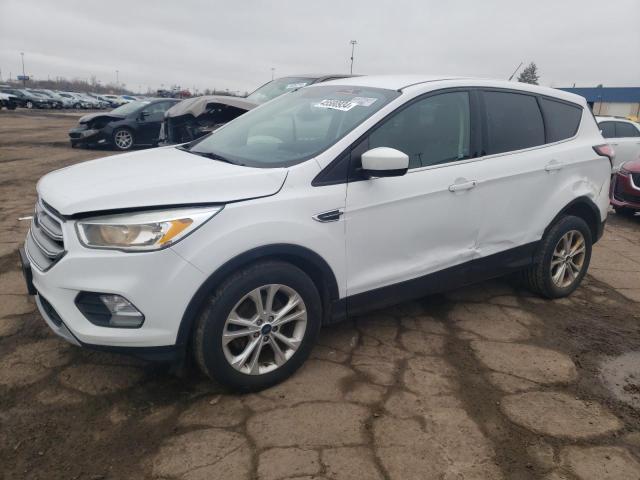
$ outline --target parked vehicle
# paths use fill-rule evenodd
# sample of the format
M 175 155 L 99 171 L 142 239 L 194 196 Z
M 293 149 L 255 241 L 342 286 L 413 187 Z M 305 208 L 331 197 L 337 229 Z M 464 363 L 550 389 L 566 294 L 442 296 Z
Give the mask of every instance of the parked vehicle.
M 70 100 L 72 107 L 76 109 L 87 109 L 90 105 L 83 99 L 73 92 L 59 92 L 59 95 Z
M 611 203 L 617 214 L 633 216 L 636 212 L 640 211 L 640 154 L 635 160 L 623 163 L 613 178 L 611 192 Z
M 226 123 L 261 104 L 285 93 L 313 84 L 346 77 L 335 73 L 334 75 L 302 75 L 279 78 L 265 84 L 253 92 L 245 98 L 232 96 L 216 95 L 194 97 L 184 100 L 167 111 L 160 134 L 161 144 L 165 145 L 188 142 L 207 134 Z
M 41 97 L 48 102 L 50 108 L 60 109 L 63 108 L 63 104 L 62 100 L 57 99 L 51 94 L 42 90 L 28 89 L 33 94 Z
M 37 91 L 46 95 L 50 97 L 59 102 L 60 107 L 56 108 L 73 108 L 73 103 L 71 99 L 62 96 L 57 92 L 52 90 L 44 89 L 39 89 Z
M 18 105 L 21 107 L 30 109 L 37 108 L 49 108 L 50 104 L 48 100 L 25 89 L 7 88 L 3 87 L 0 90 L 4 93 L 12 94 L 18 98 Z
M 146 145 L 157 146 L 160 127 L 166 110 L 178 101 L 169 98 L 150 101 L 136 101 L 125 104 L 109 112 L 103 113 L 95 113 L 83 116 L 79 121 L 79 126 L 69 130 L 69 136 L 72 147 L 83 145 L 110 145 L 119 150 L 129 150 L 135 146 Z
M 50 329 L 74 344 L 164 358 L 183 355 L 188 346 L 205 374 L 240 390 L 255 390 L 277 383 L 292 374 L 307 359 L 321 326 L 375 308 L 519 270 L 526 285 L 547 299 L 570 295 L 580 284 L 588 268 L 593 243 L 600 239 L 607 214 L 612 150 L 603 139 L 584 98 L 558 90 L 502 81 L 410 76 L 373 76 L 347 79 L 309 86 L 257 107 L 209 135 L 188 144 L 94 160 L 53 172 L 39 180 L 37 210 L 21 257 L 28 287 Z
M 618 117 L 610 117 L 598 116 L 596 118 L 601 129 L 603 137 L 609 140 L 610 144 L 615 150 L 614 168 L 619 168 L 623 163 L 640 158 L 640 124 L 624 118 Z
M 18 98 L 14 95 L 0 92 L 0 108 L 6 108 L 10 110 L 15 110 L 18 105 Z
M 126 102 L 117 95 L 106 94 L 101 96 L 106 100 L 107 101 L 108 101 L 111 107 L 116 107 L 124 104 L 128 102 Z
M 114 104 L 112 104 L 111 100 L 110 100 L 104 96 L 99 94 L 89 93 L 88 95 L 97 100 L 99 104 L 99 108 L 109 108 L 109 107 L 113 108 L 120 105 Z

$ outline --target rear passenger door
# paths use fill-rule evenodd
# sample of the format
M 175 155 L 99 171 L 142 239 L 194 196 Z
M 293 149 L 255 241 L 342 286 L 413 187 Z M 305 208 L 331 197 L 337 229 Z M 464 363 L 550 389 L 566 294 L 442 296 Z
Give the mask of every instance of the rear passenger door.
M 523 92 L 507 90 L 482 90 L 481 95 L 485 116 L 483 124 L 484 148 L 483 168 L 478 173 L 477 199 L 484 209 L 481 220 L 477 242 L 477 256 L 484 257 L 511 250 L 515 259 L 522 253 L 525 259 L 531 243 L 540 239 L 550 214 L 547 206 L 559 190 L 574 161 L 571 143 L 564 141 L 576 135 L 582 113 L 579 106 Z M 545 132 L 545 118 L 548 127 Z

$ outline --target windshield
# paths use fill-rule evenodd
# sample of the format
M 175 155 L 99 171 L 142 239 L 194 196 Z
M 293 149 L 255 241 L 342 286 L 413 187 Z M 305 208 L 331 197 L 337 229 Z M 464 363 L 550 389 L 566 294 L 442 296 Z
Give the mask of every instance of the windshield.
M 191 152 L 219 158 L 238 164 L 257 167 L 275 167 L 290 166 L 315 156 L 329 147 L 397 96 L 398 92 L 386 89 L 324 85 L 299 90 L 279 98 L 239 117 L 220 129 L 186 147 Z
M 256 90 L 247 97 L 247 99 L 256 103 L 264 103 L 281 95 L 313 83 L 314 79 L 306 77 L 284 77 L 272 81 L 264 85 Z
M 111 113 L 119 115 L 128 115 L 134 112 L 150 103 L 151 102 L 145 101 L 132 101 L 132 102 L 124 104 L 118 107 L 111 111 Z

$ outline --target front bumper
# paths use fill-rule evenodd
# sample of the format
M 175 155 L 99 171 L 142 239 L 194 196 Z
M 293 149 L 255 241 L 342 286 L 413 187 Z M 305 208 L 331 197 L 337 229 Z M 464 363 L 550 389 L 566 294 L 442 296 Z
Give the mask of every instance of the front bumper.
M 168 357 L 183 346 L 176 346 L 176 340 L 182 317 L 192 297 L 205 280 L 204 275 L 170 248 L 154 252 L 128 253 L 118 251 L 89 249 L 82 246 L 75 235 L 70 221 L 63 223 L 65 255 L 48 270 L 42 271 L 28 258 L 32 256 L 21 251 L 21 260 L 30 293 L 34 294 L 39 311 L 52 331 L 71 343 L 92 348 L 135 354 L 147 358 L 151 356 Z M 133 303 L 146 316 L 143 325 L 138 328 L 118 328 L 99 326 L 90 322 L 75 304 L 79 292 L 97 292 L 121 295 Z
M 70 130 L 69 133 L 70 142 L 73 144 L 105 144 L 109 142 L 109 138 L 103 130 L 97 129 L 88 129 L 84 127 L 77 127 Z
M 610 199 L 611 204 L 615 207 L 619 207 L 640 210 L 640 184 L 637 185 L 631 174 L 621 172 L 617 172 L 614 177 L 612 183 Z

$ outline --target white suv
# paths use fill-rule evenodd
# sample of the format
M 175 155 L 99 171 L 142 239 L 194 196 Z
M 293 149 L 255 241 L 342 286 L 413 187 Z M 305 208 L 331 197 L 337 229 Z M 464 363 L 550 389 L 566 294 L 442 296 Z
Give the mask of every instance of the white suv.
M 579 285 L 588 267 L 593 243 L 601 236 L 607 212 L 612 155 L 582 97 L 552 89 L 499 81 L 393 76 L 340 79 L 296 90 L 252 110 L 209 135 L 181 147 L 167 147 L 94 160 L 50 173 L 38 182 L 39 201 L 22 257 L 28 284 L 47 323 L 57 333 L 74 344 L 159 358 L 181 356 L 190 349 L 205 374 L 244 391 L 263 388 L 290 376 L 308 356 L 321 326 L 360 312 L 519 270 L 528 286 L 548 298 L 565 297 Z
M 596 118 L 604 138 L 608 140 L 615 151 L 615 159 L 614 166 L 616 170 L 624 163 L 640 159 L 640 124 L 624 118 L 618 117 L 611 117 L 597 116 Z

